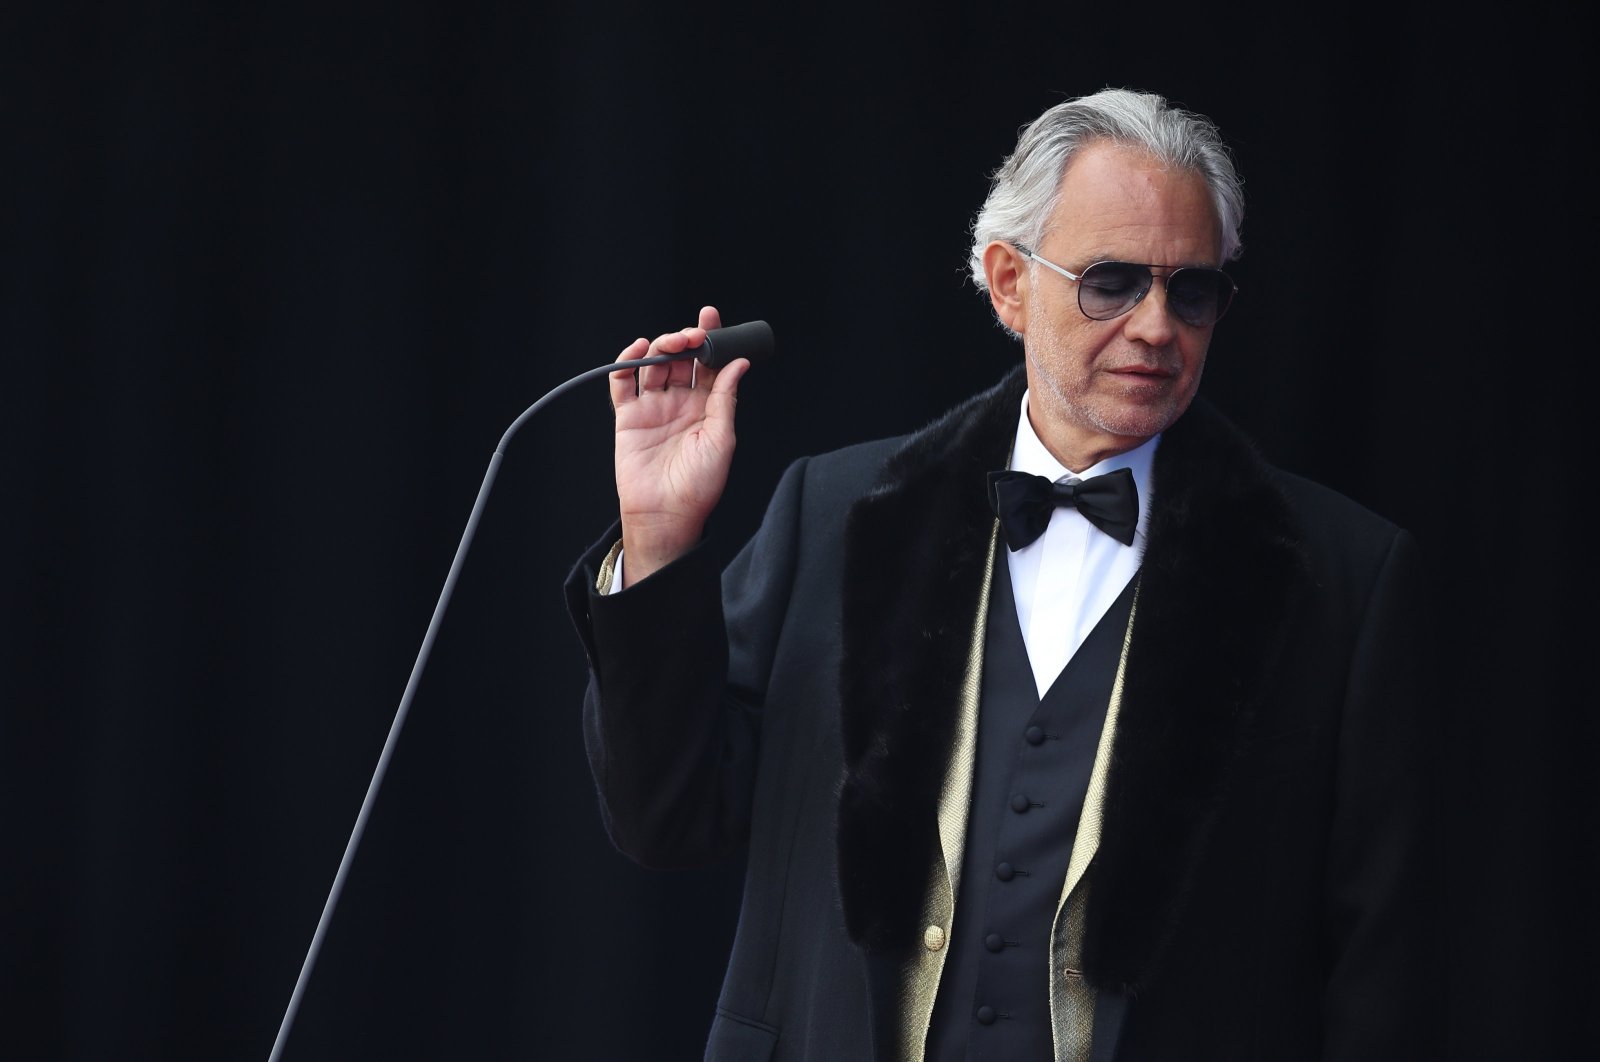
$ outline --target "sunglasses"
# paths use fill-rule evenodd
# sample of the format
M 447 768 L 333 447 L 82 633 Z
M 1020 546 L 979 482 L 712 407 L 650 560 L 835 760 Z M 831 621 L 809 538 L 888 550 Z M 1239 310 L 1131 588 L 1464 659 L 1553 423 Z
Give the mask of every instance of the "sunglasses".
M 1081 312 L 1092 320 L 1110 320 L 1129 312 L 1147 295 L 1158 275 L 1163 279 L 1168 307 L 1181 322 L 1194 327 L 1207 327 L 1214 324 L 1224 315 L 1237 291 L 1232 279 L 1221 270 L 1207 267 L 1182 267 L 1158 274 L 1158 266 L 1121 262 L 1096 262 L 1077 274 L 1024 248 L 1019 248 L 1025 256 L 1078 283 L 1078 301 Z

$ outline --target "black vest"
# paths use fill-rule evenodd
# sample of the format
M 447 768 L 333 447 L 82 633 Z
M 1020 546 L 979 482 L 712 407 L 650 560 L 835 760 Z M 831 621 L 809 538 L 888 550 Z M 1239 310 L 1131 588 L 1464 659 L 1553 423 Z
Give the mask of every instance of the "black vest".
M 971 803 L 951 937 L 929 1031 L 926 1058 L 933 1062 L 1024 1061 L 1053 1059 L 1048 980 L 1051 932 L 1114 681 L 1137 580 L 1132 579 L 1041 699 L 1037 690 L 1017 616 L 1006 556 L 997 556 L 988 612 Z

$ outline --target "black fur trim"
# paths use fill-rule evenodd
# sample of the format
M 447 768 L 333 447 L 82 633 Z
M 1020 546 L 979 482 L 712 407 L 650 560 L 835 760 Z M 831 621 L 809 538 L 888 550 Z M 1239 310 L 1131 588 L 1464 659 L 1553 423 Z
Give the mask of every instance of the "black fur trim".
M 936 810 L 946 771 L 994 518 L 986 499 L 986 473 L 1004 466 L 1014 437 L 1025 377 L 1020 366 L 1004 380 L 914 435 L 887 461 L 881 484 L 852 507 L 847 530 L 840 689 L 845 776 L 840 794 L 838 852 L 841 900 L 850 937 L 871 952 L 899 951 L 920 939 L 924 892 L 938 848 Z
M 1291 512 L 1252 445 L 1206 403 L 1199 399 L 1163 436 L 1152 470 L 1154 496 L 1099 845 L 1085 914 L 1084 969 L 1092 983 L 1135 994 L 1146 986 L 1179 919 L 1197 863 L 1227 789 L 1230 769 L 1250 743 L 1265 679 L 1277 664 L 1289 615 L 1308 578 Z

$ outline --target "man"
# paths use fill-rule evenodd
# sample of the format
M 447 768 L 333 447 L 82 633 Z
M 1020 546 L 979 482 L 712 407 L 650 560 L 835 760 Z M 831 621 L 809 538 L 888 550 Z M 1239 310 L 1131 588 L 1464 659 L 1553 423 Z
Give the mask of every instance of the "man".
M 585 732 L 608 830 L 618 847 L 648 866 L 699 864 L 749 843 L 741 921 L 706 1055 L 708 1059 L 1414 1060 L 1434 1055 L 1422 738 L 1414 655 L 1416 562 L 1409 535 L 1334 493 L 1271 468 L 1196 392 L 1214 328 L 1234 293 L 1220 267 L 1237 252 L 1243 197 L 1229 156 L 1211 123 L 1151 95 L 1109 90 L 1051 107 L 1024 131 L 974 224 L 973 271 L 1001 323 L 1022 341 L 1024 367 L 920 432 L 797 462 L 783 477 L 760 530 L 720 579 L 697 542 L 727 479 L 740 360 L 713 375 L 680 362 L 612 375 L 620 522 L 577 567 L 567 593 L 592 666 Z M 693 348 L 720 319 L 707 307 L 695 327 L 629 346 L 621 361 Z

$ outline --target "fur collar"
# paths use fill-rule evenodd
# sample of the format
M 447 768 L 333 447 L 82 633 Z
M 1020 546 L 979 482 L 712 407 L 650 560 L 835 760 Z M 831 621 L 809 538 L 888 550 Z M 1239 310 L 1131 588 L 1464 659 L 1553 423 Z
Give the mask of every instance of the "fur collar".
M 986 497 L 986 473 L 1003 466 L 1013 442 L 1025 377 L 1020 367 L 997 386 L 966 402 L 909 439 L 887 460 L 879 484 L 853 506 L 847 521 L 844 573 L 841 676 L 842 742 L 846 771 L 841 794 L 838 843 L 841 896 L 849 935 L 870 951 L 895 951 L 920 938 L 923 891 L 932 859 L 939 852 L 936 814 L 959 712 L 959 699 L 994 517 Z
M 1252 445 L 1198 397 L 1165 435 L 1155 457 L 1153 505 L 1102 832 L 1086 914 L 1084 969 L 1095 984 L 1132 992 L 1146 985 L 1179 915 L 1236 757 L 1248 740 L 1262 683 L 1277 659 L 1285 617 L 1302 585 L 1303 566 L 1289 510 Z M 936 808 L 952 745 L 962 678 L 993 518 L 984 495 L 986 472 L 1004 466 L 1026 378 L 1020 367 L 994 386 L 909 438 L 886 463 L 877 487 L 853 506 L 847 528 L 840 691 L 846 772 L 840 796 L 838 841 L 840 896 L 850 936 L 870 953 L 915 947 L 930 863 L 938 854 Z

